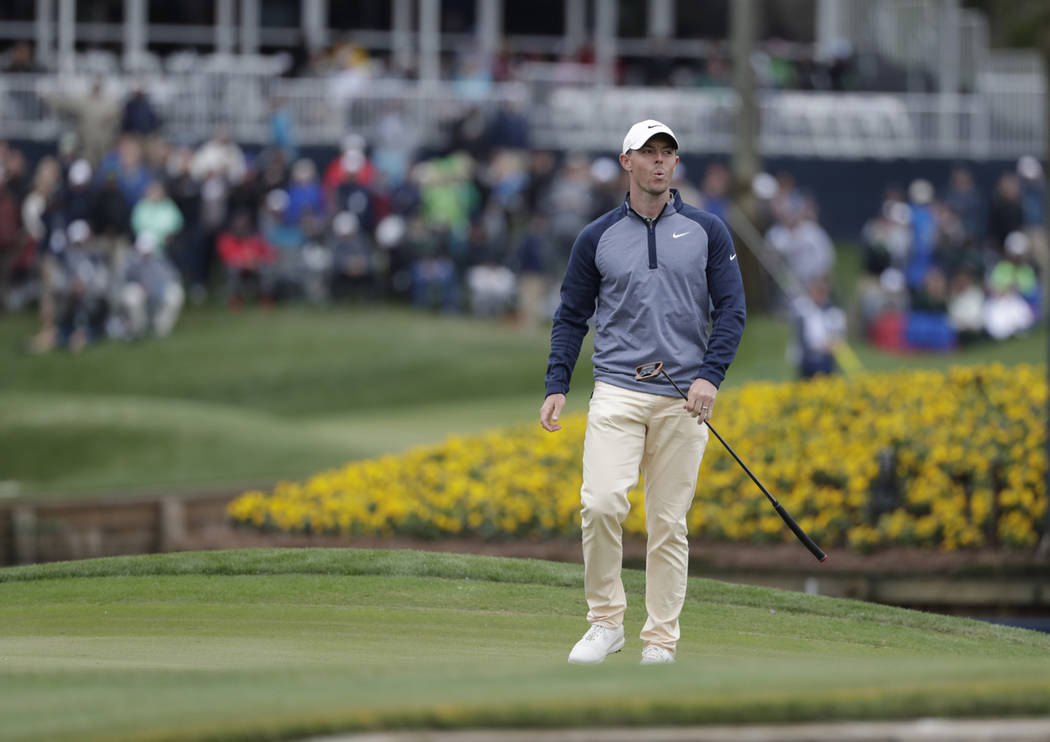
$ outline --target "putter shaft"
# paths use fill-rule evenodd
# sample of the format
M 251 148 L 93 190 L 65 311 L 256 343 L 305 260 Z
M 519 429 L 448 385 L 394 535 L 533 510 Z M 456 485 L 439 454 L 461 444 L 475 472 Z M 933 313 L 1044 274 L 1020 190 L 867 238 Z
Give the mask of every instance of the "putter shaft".
M 796 536 L 811 553 L 821 562 L 826 561 L 828 557 L 794 520 L 774 497 L 725 440 L 706 419 L 704 422 L 708 428 L 766 497 L 780 516 Z M 658 370 L 672 385 L 684 400 L 688 401 L 688 396 L 667 373 L 661 365 Z

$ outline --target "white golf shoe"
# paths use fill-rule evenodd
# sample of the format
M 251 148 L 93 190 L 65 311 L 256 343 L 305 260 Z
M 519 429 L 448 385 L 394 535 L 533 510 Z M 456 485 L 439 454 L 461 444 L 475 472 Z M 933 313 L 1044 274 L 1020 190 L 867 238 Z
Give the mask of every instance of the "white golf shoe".
M 652 645 L 646 645 L 642 652 L 640 664 L 646 665 L 655 664 L 671 664 L 675 662 L 675 657 L 672 652 L 663 647 Z
M 573 647 L 568 658 L 568 663 L 590 665 L 602 663 L 609 654 L 621 651 L 625 643 L 623 626 L 612 629 L 598 625 L 592 625 L 585 635 Z

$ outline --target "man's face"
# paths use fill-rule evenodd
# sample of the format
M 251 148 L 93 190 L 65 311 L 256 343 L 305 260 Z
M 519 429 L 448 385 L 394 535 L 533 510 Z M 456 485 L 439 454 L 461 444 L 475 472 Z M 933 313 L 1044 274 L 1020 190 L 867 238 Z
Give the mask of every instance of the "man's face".
M 646 192 L 657 195 L 667 191 L 670 186 L 674 170 L 679 160 L 673 140 L 665 134 L 656 134 L 640 148 L 621 155 L 620 160 L 622 166 L 628 172 L 632 188 L 637 187 Z

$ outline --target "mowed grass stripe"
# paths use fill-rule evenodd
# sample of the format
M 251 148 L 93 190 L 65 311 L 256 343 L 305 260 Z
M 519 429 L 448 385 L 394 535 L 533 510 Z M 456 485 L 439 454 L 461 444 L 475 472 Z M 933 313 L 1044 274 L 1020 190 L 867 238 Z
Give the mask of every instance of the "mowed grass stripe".
M 216 575 L 235 576 L 256 575 L 422 577 L 583 588 L 583 577 L 581 565 L 538 560 L 489 557 L 481 560 L 473 555 L 404 550 L 316 549 L 253 549 L 115 557 L 22 566 L 0 569 L 0 582 L 55 580 L 82 577 L 118 577 L 176 575 Z M 1035 641 L 1037 646 L 1048 646 L 1041 635 L 973 620 L 952 618 L 930 613 L 903 610 L 872 603 L 848 601 L 693 578 L 686 601 L 701 605 L 734 605 L 826 617 L 846 617 L 855 620 L 970 636 L 978 640 Z M 637 592 L 644 591 L 644 577 L 639 571 L 627 570 L 624 574 L 625 588 Z
M 643 575 L 626 571 L 628 648 L 598 668 L 569 668 L 564 657 L 585 626 L 580 565 L 404 551 L 315 550 L 253 550 L 97 560 L 0 570 L 0 715 L 11 739 L 99 739 L 166 740 L 290 738 L 336 730 L 424 726 L 635 724 L 1040 713 L 1050 705 L 1050 636 L 881 606 L 692 579 L 677 665 L 660 668 L 639 668 L 637 632 L 644 620 Z

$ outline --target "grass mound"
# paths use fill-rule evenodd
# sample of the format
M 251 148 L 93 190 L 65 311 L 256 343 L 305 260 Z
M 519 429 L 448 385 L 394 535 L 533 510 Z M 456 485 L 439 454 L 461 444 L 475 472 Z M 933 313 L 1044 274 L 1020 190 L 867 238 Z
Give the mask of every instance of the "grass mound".
M 320 470 L 443 440 L 450 434 L 467 434 L 522 423 L 536 426 L 549 345 L 549 327 L 513 331 L 505 324 L 460 317 L 439 317 L 393 308 L 358 307 L 249 309 L 234 314 L 214 307 L 189 307 L 172 337 L 138 344 L 100 344 L 76 356 L 63 352 L 37 356 L 17 351 L 38 327 L 34 314 L 0 315 L 0 347 L 11 349 L 0 365 L 0 498 L 12 492 L 25 499 L 83 497 L 260 486 L 282 479 L 306 477 Z M 900 356 L 860 345 L 856 350 L 868 370 L 938 367 L 996 361 L 1009 365 L 1045 359 L 1046 331 L 1041 328 L 1026 338 L 968 348 L 952 354 Z M 783 352 L 792 330 L 785 322 L 757 314 L 752 317 L 724 388 L 758 380 L 783 381 L 794 376 Z M 589 335 L 577 366 L 566 413 L 585 409 L 591 385 Z
M 0 569 L 0 710 L 5 733 L 22 740 L 78 739 L 163 740 L 289 739 L 322 732 L 399 727 L 616 725 L 1043 713 L 1050 703 L 1050 637 L 1032 632 L 868 604 L 693 578 L 683 616 L 677 665 L 639 668 L 637 632 L 644 619 L 642 573 L 626 571 L 628 648 L 597 668 L 569 667 L 564 657 L 585 627 L 580 565 L 406 551 L 309 550 L 231 551 L 104 559 Z

